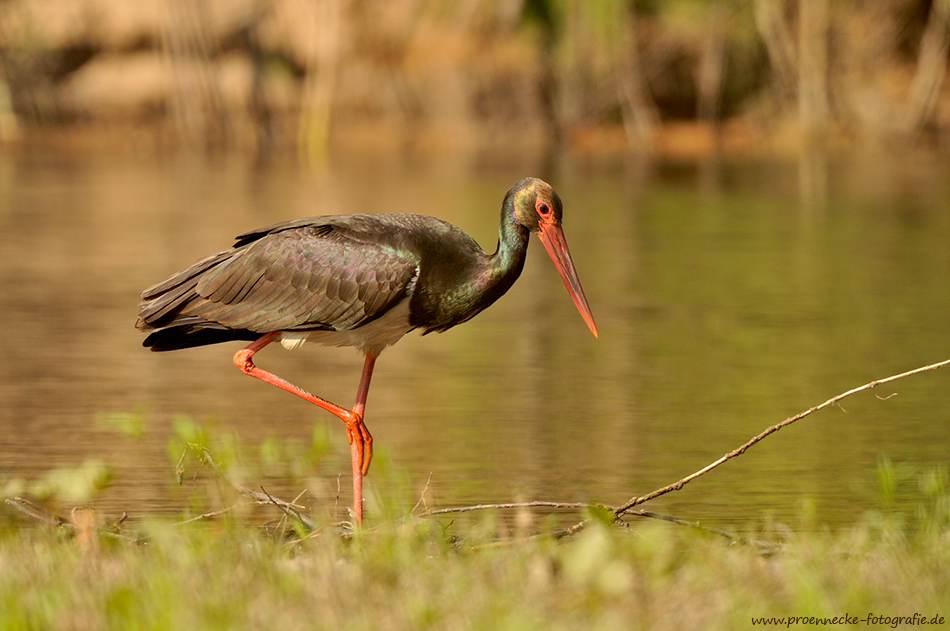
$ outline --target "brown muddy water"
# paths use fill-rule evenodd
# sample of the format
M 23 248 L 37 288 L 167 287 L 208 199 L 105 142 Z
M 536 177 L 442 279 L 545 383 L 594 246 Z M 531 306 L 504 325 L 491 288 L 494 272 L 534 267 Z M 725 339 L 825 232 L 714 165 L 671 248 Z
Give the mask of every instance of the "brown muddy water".
M 379 454 L 367 480 L 369 520 L 379 498 L 408 510 L 427 483 L 429 507 L 526 500 L 623 502 L 699 469 L 775 422 L 865 382 L 950 357 L 950 164 L 936 159 L 850 160 L 814 165 L 749 162 L 598 168 L 572 165 L 475 168 L 462 161 L 346 161 L 311 170 L 289 163 L 253 164 L 241 158 L 85 156 L 27 149 L 0 155 L 0 323 L 5 346 L 0 383 L 0 488 L 20 489 L 50 470 L 99 458 L 113 471 L 111 485 L 89 501 L 106 512 L 179 512 L 189 505 L 190 487 L 175 484 L 174 422 L 186 415 L 214 435 L 235 437 L 246 483 L 291 495 L 307 487 L 313 511 L 331 511 L 339 473 L 347 489 L 348 451 L 341 422 L 292 396 L 243 375 L 230 363 L 236 344 L 159 354 L 144 349 L 134 325 L 139 291 L 207 254 L 229 247 L 236 234 L 282 220 L 313 215 L 358 212 L 419 212 L 445 218 L 466 230 L 487 250 L 495 249 L 499 203 L 508 186 L 527 174 L 550 180 L 565 201 L 565 231 L 601 335 L 591 337 L 545 253 L 533 242 L 523 276 L 497 304 L 467 324 L 440 335 L 410 334 L 380 357 L 365 416 Z M 847 524 L 878 505 L 877 460 L 885 456 L 909 474 L 946 465 L 950 437 L 950 372 L 943 370 L 910 378 L 852 398 L 783 430 L 728 464 L 648 507 L 685 518 L 739 530 L 770 518 L 795 524 L 806 502 L 820 524 Z M 269 347 L 257 363 L 335 402 L 351 404 L 362 362 L 355 351 L 306 345 L 295 352 Z M 315 425 L 331 447 L 309 471 L 261 466 L 261 444 L 310 445 Z M 102 420 L 104 414 L 133 412 L 144 421 L 141 436 L 131 436 Z M 898 489 L 910 502 L 919 492 L 911 482 Z

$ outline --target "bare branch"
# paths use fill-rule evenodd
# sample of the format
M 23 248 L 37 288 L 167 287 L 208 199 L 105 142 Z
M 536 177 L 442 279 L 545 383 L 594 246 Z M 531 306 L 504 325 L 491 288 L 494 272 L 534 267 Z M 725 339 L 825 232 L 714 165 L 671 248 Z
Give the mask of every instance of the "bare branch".
M 813 413 L 831 405 L 836 405 L 845 398 L 862 391 L 872 389 L 879 385 L 924 372 L 935 370 L 950 364 L 950 359 L 940 362 L 881 379 L 875 380 L 840 394 L 822 403 L 771 426 L 736 449 L 730 452 L 703 468 L 685 477 L 674 483 L 655 490 L 645 495 L 632 498 L 614 511 L 615 516 L 620 517 L 634 507 L 673 491 L 680 490 L 685 485 L 729 460 L 742 454 L 748 449 L 768 436 L 789 425 Z
M 5 503 L 12 506 L 32 518 L 50 525 L 75 529 L 74 525 L 62 517 L 50 514 L 42 508 L 26 499 L 19 497 L 5 500 Z
M 233 510 L 236 506 L 230 506 L 219 510 L 208 512 L 177 523 L 175 525 L 179 526 L 198 521 L 212 519 Z
M 72 533 L 81 537 L 85 537 L 86 542 L 93 533 L 112 538 L 120 539 L 136 544 L 141 543 L 143 539 L 125 535 L 118 531 L 119 527 L 128 517 L 127 513 L 123 513 L 117 521 L 110 525 L 96 527 L 92 521 L 81 524 L 72 522 L 60 516 L 50 513 L 41 507 L 21 497 L 16 497 L 11 499 L 6 499 L 5 503 L 15 508 L 35 520 L 57 527 L 65 528 Z M 79 507 L 75 507 L 71 513 L 75 518 Z
M 292 504 L 274 497 L 261 486 L 261 490 L 270 502 L 282 510 L 287 516 L 296 520 L 302 524 L 310 531 L 314 530 L 314 524 L 310 517 L 302 513 Z
M 531 502 L 488 504 L 484 504 L 472 506 L 427 510 L 419 514 L 418 517 L 425 517 L 442 514 L 460 513 L 482 510 L 545 507 L 564 509 L 579 509 L 597 506 L 596 504 L 580 503 L 571 503 L 540 501 L 533 501 Z
M 192 443 L 186 443 L 198 456 L 199 462 L 208 465 L 217 476 L 229 484 L 239 493 L 254 500 L 259 504 L 273 504 L 297 520 L 309 530 L 313 530 L 315 524 L 310 517 L 300 511 L 304 506 L 282 500 L 269 494 L 252 490 L 230 479 L 215 461 L 211 452 L 207 447 Z M 213 515 L 212 512 L 205 515 Z

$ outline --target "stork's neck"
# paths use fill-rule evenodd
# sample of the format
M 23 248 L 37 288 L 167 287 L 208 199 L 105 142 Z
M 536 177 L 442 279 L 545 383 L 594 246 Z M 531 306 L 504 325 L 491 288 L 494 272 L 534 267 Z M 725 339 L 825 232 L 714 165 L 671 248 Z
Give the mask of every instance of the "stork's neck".
M 495 253 L 489 257 L 486 271 L 489 282 L 501 285 L 499 295 L 507 291 L 519 276 L 523 268 L 530 235 L 530 231 L 515 221 L 513 205 L 514 201 L 512 196 L 508 196 L 502 207 L 500 220 L 498 245 Z
M 507 198 L 501 212 L 498 247 L 493 254 L 487 254 L 469 237 L 459 230 L 452 236 L 427 240 L 426 257 L 412 296 L 410 323 L 427 331 L 443 331 L 470 319 L 492 304 L 506 292 L 518 278 L 523 268 L 530 232 L 515 221 L 513 202 Z

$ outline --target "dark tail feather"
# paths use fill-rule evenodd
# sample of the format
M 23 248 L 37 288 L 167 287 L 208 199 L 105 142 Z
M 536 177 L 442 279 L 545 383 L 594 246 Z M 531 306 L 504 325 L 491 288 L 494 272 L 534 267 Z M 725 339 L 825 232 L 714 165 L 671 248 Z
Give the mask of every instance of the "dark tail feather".
M 141 292 L 142 301 L 140 305 L 136 327 L 140 330 L 159 328 L 172 323 L 177 317 L 177 313 L 185 303 L 197 297 L 195 289 L 202 274 L 233 255 L 234 250 L 228 250 L 205 258 L 166 280 Z
M 154 331 L 144 340 L 143 346 L 150 347 L 152 351 L 157 352 L 177 350 L 238 340 L 243 341 L 253 341 L 260 338 L 262 334 L 243 329 L 235 330 L 212 327 L 201 327 L 190 325 L 174 326 Z

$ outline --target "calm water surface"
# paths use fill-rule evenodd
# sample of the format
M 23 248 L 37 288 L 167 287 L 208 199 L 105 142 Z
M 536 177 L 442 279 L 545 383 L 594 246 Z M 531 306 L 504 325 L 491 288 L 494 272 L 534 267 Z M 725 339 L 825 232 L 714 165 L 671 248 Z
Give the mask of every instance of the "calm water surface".
M 448 219 L 494 250 L 500 201 L 508 186 L 529 173 L 552 181 L 565 202 L 565 231 L 601 334 L 592 338 L 539 243 L 532 243 L 524 275 L 506 297 L 470 323 L 440 335 L 409 335 L 381 356 L 366 412 L 379 454 L 367 481 L 370 519 L 376 497 L 398 506 L 412 506 L 428 480 L 429 506 L 532 500 L 621 502 L 694 472 L 775 422 L 865 382 L 950 357 L 950 165 L 917 157 L 894 164 L 853 161 L 819 166 L 819 178 L 796 163 L 662 164 L 647 168 L 472 169 L 464 165 L 345 164 L 313 171 L 288 164 L 252 165 L 238 158 L 145 160 L 25 151 L 0 156 L 0 324 L 5 338 L 0 387 L 0 486 L 95 457 L 111 465 L 112 486 L 93 501 L 106 512 L 178 511 L 189 504 L 190 490 L 174 484 L 173 419 L 185 414 L 219 436 L 236 436 L 243 464 L 288 495 L 307 486 L 315 511 L 331 508 L 339 472 L 346 479 L 349 461 L 342 423 L 302 401 L 240 374 L 229 361 L 237 344 L 161 354 L 147 352 L 134 325 L 139 291 L 205 255 L 230 246 L 233 235 L 285 219 L 321 214 L 363 212 L 420 212 Z M 813 503 L 819 523 L 845 524 L 878 505 L 875 466 L 882 455 L 915 471 L 946 465 L 950 436 L 950 373 L 940 370 L 861 394 L 775 434 L 745 455 L 649 507 L 714 525 L 742 530 L 770 517 L 796 525 L 803 500 Z M 268 347 L 257 363 L 317 393 L 347 406 L 354 396 L 362 359 L 352 350 L 306 346 L 297 352 Z M 312 470 L 276 473 L 260 464 L 260 445 L 274 438 L 309 446 L 315 425 L 332 447 Z M 134 412 L 145 418 L 143 436 L 134 439 L 96 420 L 103 412 Z

